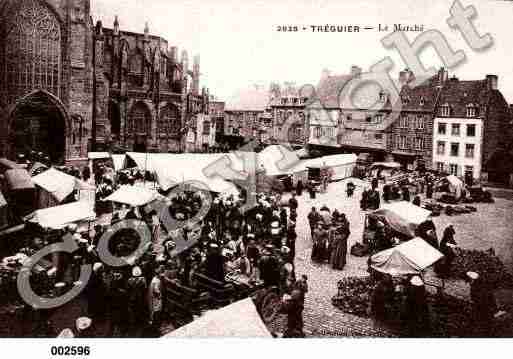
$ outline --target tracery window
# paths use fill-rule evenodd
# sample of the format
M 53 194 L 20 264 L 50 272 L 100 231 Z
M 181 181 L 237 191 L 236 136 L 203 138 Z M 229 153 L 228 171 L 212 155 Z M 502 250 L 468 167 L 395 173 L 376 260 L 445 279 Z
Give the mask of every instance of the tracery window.
M 6 42 L 6 80 L 10 95 L 16 98 L 24 95 L 36 89 L 43 89 L 59 97 L 60 92 L 61 34 L 60 24 L 55 14 L 38 0 L 19 0 L 21 4 L 16 14 L 12 19 L 12 29 Z
M 159 127 L 159 132 L 169 134 L 170 136 L 174 136 L 178 135 L 181 128 L 179 117 L 179 112 L 177 107 L 173 105 L 168 104 L 168 105 L 164 107 L 161 111 L 160 116 L 158 127 Z
M 144 103 L 138 102 L 132 109 L 130 114 L 127 128 L 129 132 L 139 134 L 146 134 L 150 133 L 151 125 L 151 115 L 148 109 Z

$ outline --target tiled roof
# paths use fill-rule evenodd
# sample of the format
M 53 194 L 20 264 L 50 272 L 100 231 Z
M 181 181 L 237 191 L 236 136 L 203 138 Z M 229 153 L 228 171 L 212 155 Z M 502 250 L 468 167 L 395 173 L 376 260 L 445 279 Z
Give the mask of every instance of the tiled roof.
M 318 98 L 323 106 L 327 108 L 340 108 L 339 97 L 345 85 L 353 78 L 349 75 L 335 75 L 333 76 L 328 76 L 321 79 L 317 87 L 316 92 Z
M 480 110 L 480 114 L 483 115 L 491 93 L 488 89 L 486 80 L 462 81 L 450 79 L 444 85 L 439 102 L 439 107 L 437 115 L 441 116 L 441 106 L 447 103 L 450 107 L 451 111 L 451 117 L 465 118 L 466 116 L 467 105 L 472 104 L 477 105 Z
M 264 111 L 269 105 L 269 91 L 264 87 L 255 86 L 251 88 L 238 90 L 231 98 L 226 101 L 226 111 Z
M 438 79 L 438 75 L 436 75 L 424 81 L 419 80 L 420 84 L 414 87 L 407 85 L 403 86 L 401 90 L 400 99 L 407 99 L 407 101 L 403 101 L 402 106 L 402 110 L 421 111 L 434 111 L 440 90 Z

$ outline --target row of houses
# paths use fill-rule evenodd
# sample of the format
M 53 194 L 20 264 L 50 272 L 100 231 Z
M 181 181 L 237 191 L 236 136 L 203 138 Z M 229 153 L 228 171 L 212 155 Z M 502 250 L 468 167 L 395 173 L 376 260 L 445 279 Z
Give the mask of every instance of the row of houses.
M 325 69 L 317 86 L 306 86 L 299 88 L 292 84 L 272 85 L 270 90 L 257 87 L 239 97 L 247 98 L 246 102 L 233 102 L 226 105 L 222 127 L 218 126 L 219 135 L 238 137 L 246 140 L 251 138 L 266 144 L 287 142 L 295 146 L 318 150 L 326 154 L 351 152 L 371 154 L 375 161 L 393 160 L 402 164 L 404 168 L 413 169 L 424 167 L 478 180 L 507 183 L 513 182 L 513 166 L 510 159 L 513 154 L 512 113 L 510 106 L 498 89 L 498 75 L 487 75 L 477 80 L 462 80 L 450 76 L 443 67 L 436 75 L 413 86 L 415 75 L 406 68 L 393 82 L 399 94 L 397 101 L 392 95 L 375 84 L 361 87 L 349 99 L 341 95 L 345 86 L 353 79 L 362 75 L 360 67 L 353 66 L 347 75 L 333 75 Z

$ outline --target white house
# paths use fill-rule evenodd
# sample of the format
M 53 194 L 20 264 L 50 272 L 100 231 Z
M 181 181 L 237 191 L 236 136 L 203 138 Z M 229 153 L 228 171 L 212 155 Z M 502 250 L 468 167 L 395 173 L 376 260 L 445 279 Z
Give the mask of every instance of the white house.
M 433 164 L 435 169 L 442 172 L 447 172 L 457 176 L 464 177 L 471 172 L 474 179 L 481 178 L 482 164 L 483 130 L 483 120 L 480 118 L 472 118 L 436 117 L 434 121 L 433 134 Z

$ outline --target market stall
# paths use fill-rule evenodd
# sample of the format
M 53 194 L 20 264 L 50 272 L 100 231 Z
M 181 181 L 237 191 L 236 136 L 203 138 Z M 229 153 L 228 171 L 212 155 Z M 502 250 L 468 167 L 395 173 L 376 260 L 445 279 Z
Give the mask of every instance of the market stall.
M 370 170 L 370 176 L 374 178 L 376 177 L 386 180 L 400 173 L 402 167 L 400 163 L 394 162 L 376 162 L 371 165 Z
M 115 171 L 120 171 L 126 168 L 126 155 L 122 154 L 112 154 L 111 156 L 113 163 Z
M 7 189 L 8 190 L 6 194 L 8 201 L 13 205 L 13 209 L 16 214 L 21 217 L 31 212 L 35 209 L 35 200 L 36 188 L 27 170 L 23 169 L 12 169 L 5 172 L 5 177 Z
M 418 206 L 406 201 L 399 201 L 401 202 L 387 203 L 383 204 L 381 208 L 369 214 L 368 217 L 375 218 L 387 225 L 395 231 L 409 238 L 415 237 L 415 231 L 417 227 L 431 216 L 431 212 Z
M 164 336 L 164 338 L 210 338 L 214 337 L 235 338 L 271 338 L 272 336 L 260 317 L 254 303 L 250 297 L 217 310 L 207 312 L 198 319 Z
M 296 187 L 300 179 L 305 184 L 308 178 L 308 171 L 306 164 L 308 161 L 300 159 L 296 152 L 292 151 L 285 146 L 277 145 L 270 145 L 261 152 L 257 154 L 257 169 L 262 171 L 263 175 L 272 179 L 278 179 L 284 183 L 285 187 Z M 289 186 L 286 185 L 288 180 L 290 182 Z
M 461 200 L 465 190 L 465 185 L 462 180 L 452 174 L 439 180 L 435 185 L 435 189 L 434 198 L 443 202 L 456 203 Z
M 152 202 L 158 199 L 159 195 L 157 191 L 153 190 L 144 187 L 134 186 L 128 186 L 122 186 L 116 191 L 111 195 L 104 199 L 103 201 L 109 201 L 121 204 L 125 204 L 134 207 L 140 207 Z
M 38 210 L 25 218 L 29 222 L 37 224 L 46 229 L 60 229 L 64 228 L 68 225 L 73 223 L 78 225 L 78 231 L 80 232 L 88 230 L 89 223 L 95 220 L 96 216 L 93 208 L 86 202 L 74 202 L 69 204 Z
M 38 208 L 47 208 L 52 207 L 67 201 L 74 201 L 76 198 L 71 198 L 75 192 L 91 187 L 90 185 L 72 176 L 52 168 L 51 168 L 31 179 L 35 183 L 39 190 L 37 196 Z
M 441 253 L 422 239 L 418 237 L 403 243 L 397 246 L 378 253 L 374 255 L 370 258 L 371 268 L 379 272 L 396 276 L 404 275 L 419 274 L 427 268 L 431 266 L 443 257 Z

